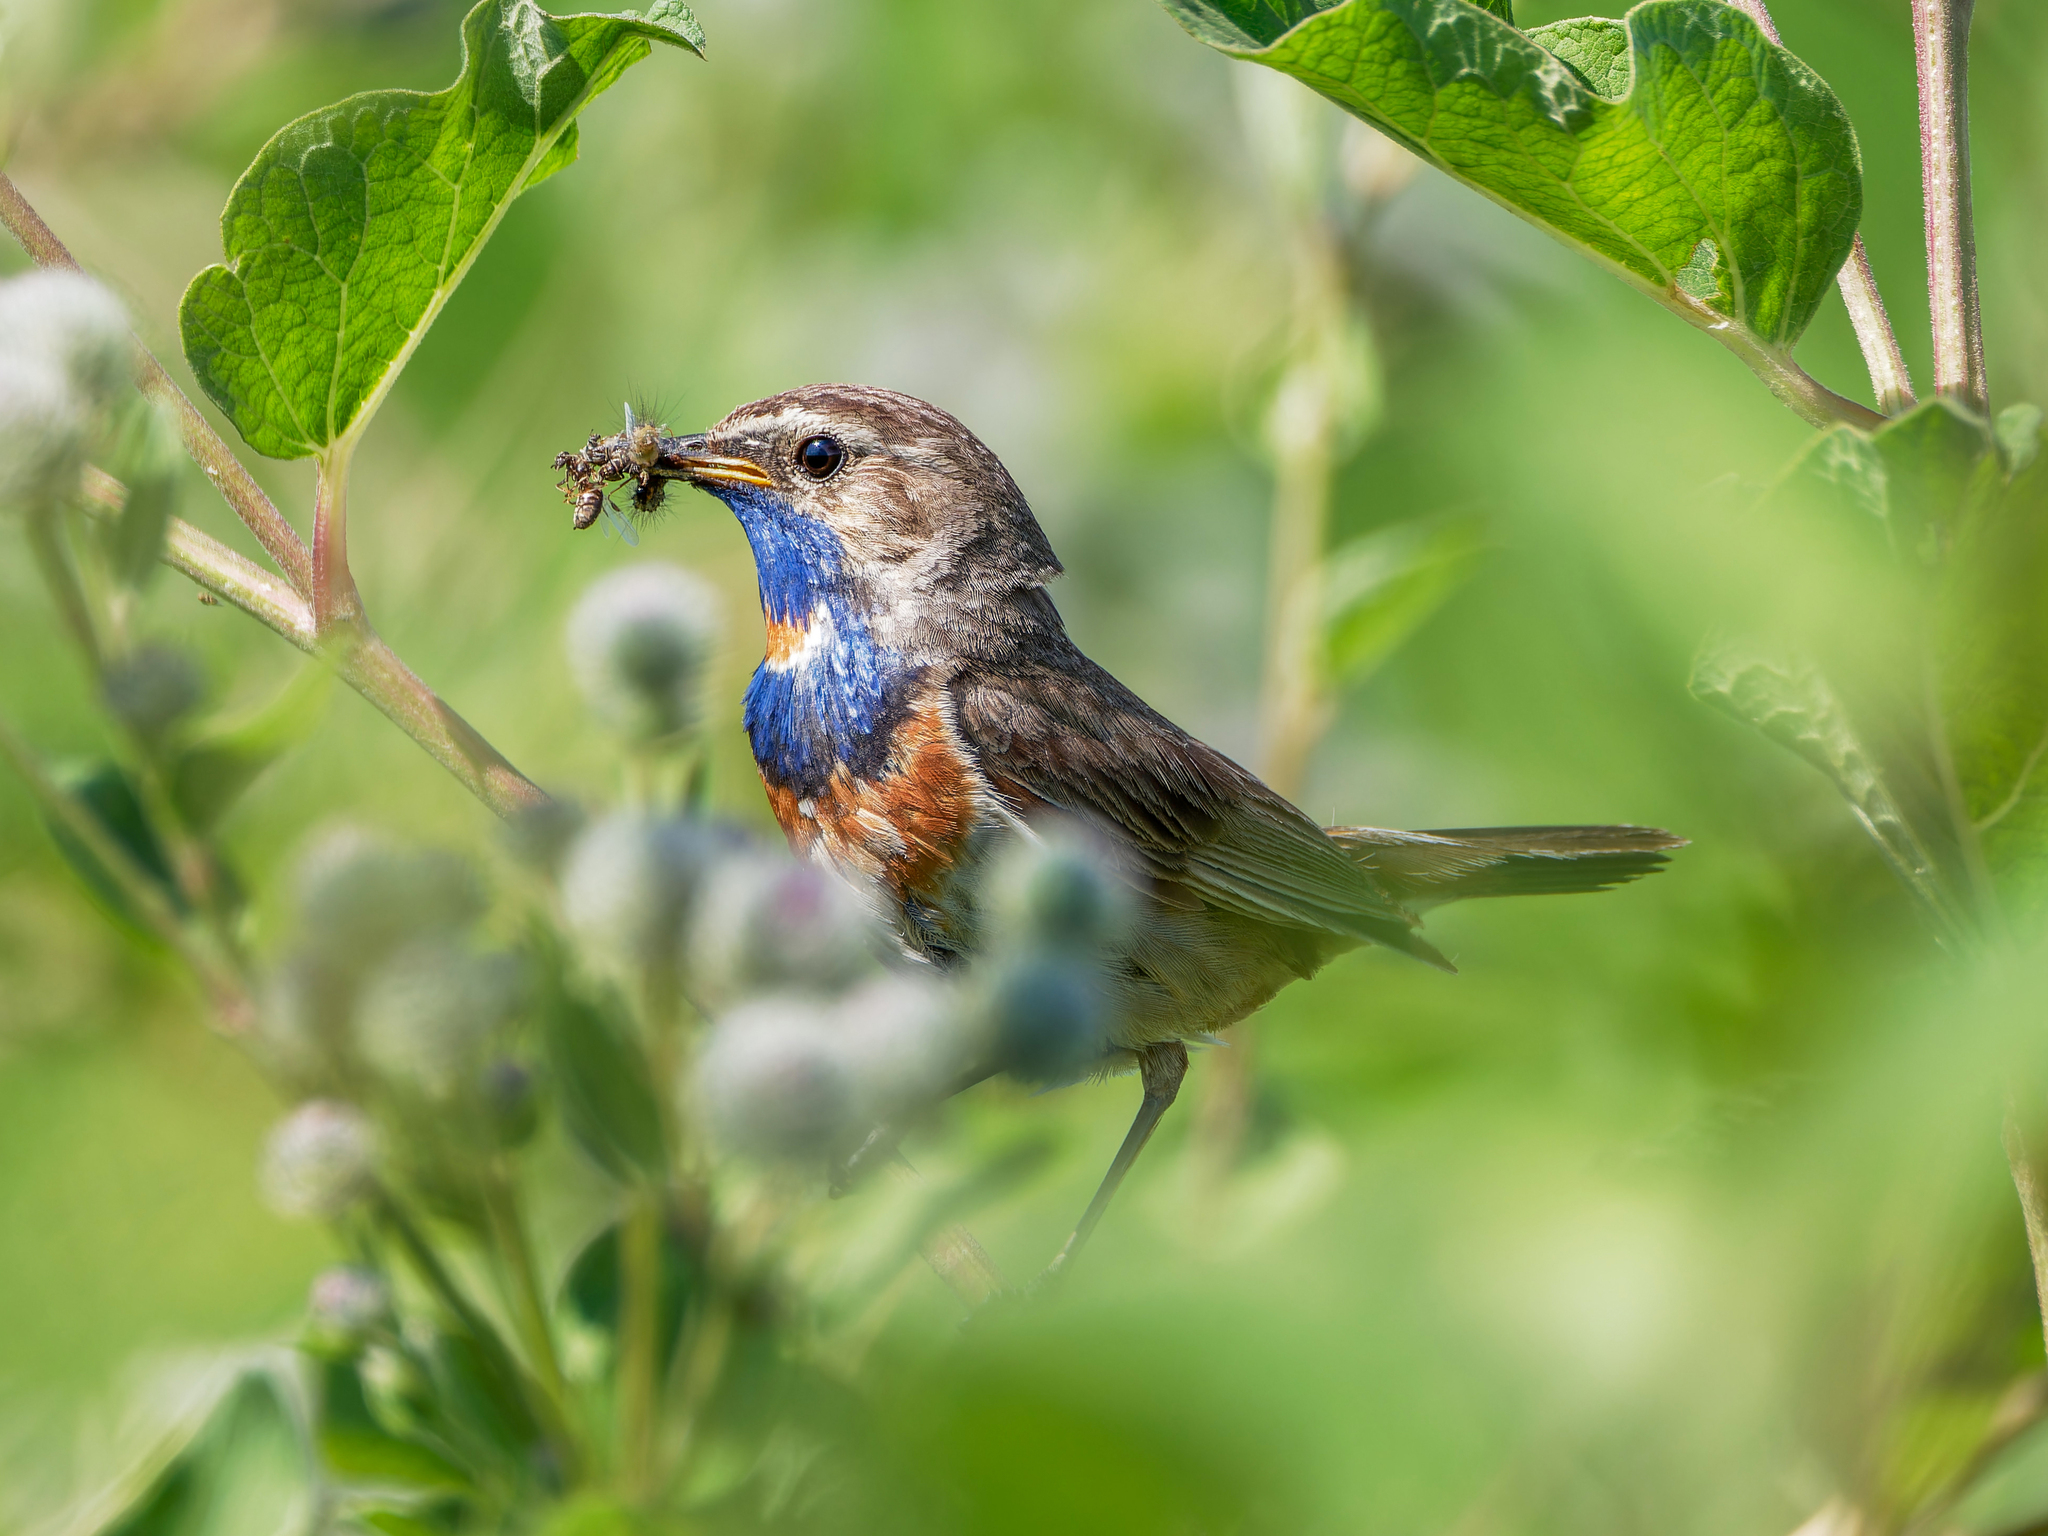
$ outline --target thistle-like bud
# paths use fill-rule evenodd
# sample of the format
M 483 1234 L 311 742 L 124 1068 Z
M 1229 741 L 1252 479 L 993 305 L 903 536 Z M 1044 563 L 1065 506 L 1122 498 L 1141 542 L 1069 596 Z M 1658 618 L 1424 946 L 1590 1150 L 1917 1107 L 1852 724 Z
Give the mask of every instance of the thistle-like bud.
M 766 1159 L 817 1157 L 843 1146 L 855 1129 L 856 1088 L 846 1051 L 827 1006 L 816 999 L 795 995 L 756 1000 L 720 1018 L 700 1058 L 696 1084 L 715 1135 L 731 1150 Z
M 109 665 L 103 681 L 103 698 L 111 714 L 138 737 L 146 741 L 156 741 L 201 702 L 206 684 L 200 669 L 186 653 L 168 645 L 150 644 L 141 646 Z
M 998 962 L 987 994 L 986 1015 L 997 1060 L 1009 1071 L 1024 1079 L 1050 1084 L 1074 1081 L 1100 1062 L 1109 1048 L 1107 998 L 1099 969 L 1085 958 L 1042 952 L 1027 952 Z
M 820 866 L 750 851 L 723 858 L 711 868 L 692 920 L 688 946 L 692 982 L 700 995 L 716 1003 L 730 1001 L 748 992 L 775 989 L 834 993 L 875 970 L 880 928 L 863 901 L 842 878 Z
M 307 1344 L 318 1352 L 339 1356 L 353 1353 L 371 1334 L 390 1329 L 394 1320 L 389 1286 L 377 1272 L 360 1266 L 335 1266 L 319 1273 L 309 1291 Z
M 446 939 L 429 939 L 401 947 L 366 979 L 357 1000 L 356 1033 L 365 1060 L 392 1080 L 411 1084 L 432 1098 L 445 1099 L 473 1083 L 487 1047 L 517 1007 L 519 979 L 515 962 L 507 955 L 477 955 Z
M 601 720 L 636 741 L 651 741 L 681 733 L 696 724 L 702 679 L 716 643 L 719 625 L 717 592 L 697 575 L 672 565 L 647 561 L 618 570 L 593 583 L 572 611 L 567 629 L 571 666 L 589 705 Z
M 880 1120 L 896 1109 L 939 1098 L 986 1054 L 986 1033 L 956 989 L 923 975 L 884 975 L 865 982 L 841 998 L 831 1020 L 852 1073 L 863 1112 L 870 1120 Z
M 596 952 L 642 967 L 672 960 L 679 934 L 705 870 L 714 855 L 713 839 L 706 829 L 684 822 L 620 812 L 591 825 L 571 848 L 561 879 L 564 914 L 571 928 Z
M 88 422 L 62 369 L 49 359 L 0 353 L 0 508 L 48 506 L 74 484 L 82 461 Z
M 1041 839 L 1018 841 L 1005 850 L 990 873 L 985 919 L 991 926 L 990 938 L 1000 947 L 1041 947 L 1071 954 L 1096 954 L 1126 933 L 1133 914 L 1134 896 L 1130 886 L 1120 877 L 1106 850 L 1076 827 L 1058 827 Z
M 126 313 L 119 300 L 101 284 L 77 272 L 42 270 L 0 284 L 0 354 L 41 359 L 56 365 L 89 410 L 107 403 L 133 380 L 134 354 Z
M 301 1105 L 274 1128 L 266 1145 L 261 1180 L 266 1199 L 283 1215 L 301 1218 L 330 1218 L 341 1214 L 372 1191 L 377 1155 L 375 1132 L 365 1116 L 353 1106 L 334 1100 L 316 1100 Z
M 517 1061 L 502 1058 L 486 1064 L 479 1077 L 479 1095 L 487 1127 L 495 1144 L 502 1150 L 515 1150 L 531 1139 L 539 1125 L 539 1098 L 532 1073 Z
M 461 931 L 484 911 L 484 898 L 473 867 L 460 856 L 442 851 L 407 849 L 375 834 L 345 827 L 323 836 L 302 858 L 296 878 L 301 927 L 305 945 L 339 975 L 365 970 L 405 942 Z

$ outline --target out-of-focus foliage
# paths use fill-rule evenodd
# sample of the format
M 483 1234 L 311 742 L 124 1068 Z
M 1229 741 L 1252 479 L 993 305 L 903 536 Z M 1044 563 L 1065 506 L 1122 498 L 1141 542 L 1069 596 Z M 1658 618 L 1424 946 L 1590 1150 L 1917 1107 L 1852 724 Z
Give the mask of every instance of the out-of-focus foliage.
M 903 1260 L 931 1197 L 883 1181 L 814 1214 L 792 1242 L 798 1272 L 900 1285 L 902 1303 L 858 1358 L 864 1398 L 740 1335 L 740 1398 L 865 1449 L 860 1473 L 816 1490 L 787 1442 L 748 1462 L 788 1470 L 785 1521 L 851 1529 L 1788 1530 L 1832 1494 L 1903 1509 L 1954 1473 L 2013 1381 L 2042 1363 L 2024 1248 L 1997 1144 L 2006 1081 L 2026 1091 L 2040 1052 L 2037 971 L 1944 971 L 1907 902 L 1823 780 L 1685 695 L 1700 635 L 1826 628 L 1849 601 L 1854 536 L 1744 517 L 1809 436 L 1734 363 L 1471 193 L 1427 173 L 1390 203 L 1363 248 L 1388 377 L 1385 425 L 1344 468 L 1333 516 L 1340 539 L 1432 512 L 1486 519 L 1470 579 L 1345 706 L 1301 796 L 1313 814 L 1413 826 L 1623 818 L 1672 826 L 1695 845 L 1658 881 L 1596 899 L 1454 908 L 1431 922 L 1461 976 L 1355 955 L 1267 1011 L 1254 1159 L 1221 1186 L 1197 1177 L 1175 1118 L 1064 1292 L 957 1334 L 951 1298 Z M 1288 279 L 1232 108 L 1227 69 L 1149 3 L 707 0 L 708 62 L 635 73 L 584 139 L 580 168 L 521 197 L 400 381 L 356 467 L 357 574 L 397 647 L 521 766 L 550 786 L 604 790 L 617 746 L 588 725 L 559 639 L 578 592 L 630 556 L 596 534 L 571 539 L 544 460 L 643 391 L 679 429 L 792 382 L 846 376 L 909 389 L 955 410 L 1004 455 L 1073 573 L 1054 593 L 1087 648 L 1174 718 L 1241 758 L 1252 755 L 1265 469 L 1252 418 Z M 36 1519 L 122 1457 L 72 1433 L 82 1416 L 110 1447 L 186 1443 L 120 1423 L 137 1352 L 290 1333 L 314 1275 L 351 1255 L 264 1212 L 251 1171 L 276 1107 L 245 1066 L 193 1027 L 199 1005 L 168 964 L 106 927 L 11 778 L 0 786 L 0 1444 L 0 1526 Z M 459 7 L 426 0 L 100 0 L 12 7 L 5 88 L 18 129 L 10 171 L 175 368 L 177 297 L 218 251 L 218 215 L 234 179 L 281 122 L 359 89 L 451 79 Z M 266 954 L 286 944 L 289 881 L 314 806 L 495 862 L 485 815 L 357 700 L 342 697 L 221 819 Z M 1038 1097 L 979 1089 L 909 1144 L 934 1188 L 968 1187 L 975 1231 L 1016 1274 L 1052 1250 L 1124 1127 L 1132 1089 L 1119 1081 Z M 1995 400 L 2042 398 L 2043 16 L 2021 0 L 1978 0 L 1977 179 Z M 1849 108 L 1863 147 L 1871 255 L 1922 379 L 1912 55 L 1903 1 L 1782 0 L 1778 23 Z M 0 705 L 40 741 L 96 765 L 110 742 L 11 528 L 0 529 Z M 298 662 L 250 623 L 162 577 L 136 600 L 152 631 L 200 657 L 224 719 L 275 698 Z M 535 1246 L 601 1347 L 608 1304 L 594 1183 L 565 1106 L 530 1143 L 556 1191 L 536 1206 Z M 427 1489 L 446 1467 L 391 1450 L 422 1373 L 463 1367 L 385 1345 L 357 1397 L 319 1377 L 341 1455 Z M 707 667 L 708 797 L 722 813 L 762 824 L 735 703 L 758 644 L 745 623 Z M 711 504 L 681 499 L 642 557 L 685 560 L 752 613 L 745 544 Z M 1996 1534 L 2040 1515 L 2043 1447 L 2024 1439 L 1956 1523 Z M 1826 299 L 1801 350 L 1818 377 L 1861 392 L 1848 326 Z M 178 510 L 249 548 L 189 469 Z M 283 505 L 304 516 L 307 480 L 264 466 Z M 522 942 L 497 913 L 471 941 L 486 954 Z M 858 1341 L 865 1314 L 834 1300 L 826 1318 Z M 592 1504 L 563 1529 L 620 1528 Z

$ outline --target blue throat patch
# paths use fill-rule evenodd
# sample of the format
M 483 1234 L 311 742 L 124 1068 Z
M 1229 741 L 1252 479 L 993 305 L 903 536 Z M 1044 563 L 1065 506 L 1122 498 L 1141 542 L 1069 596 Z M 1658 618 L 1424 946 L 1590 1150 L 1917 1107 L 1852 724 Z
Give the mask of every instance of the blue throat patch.
M 717 492 L 735 514 L 751 545 L 764 617 L 770 622 L 802 627 L 830 626 L 818 647 L 796 664 L 777 668 L 764 661 L 753 676 L 745 695 L 743 719 L 758 766 L 771 782 L 812 798 L 823 793 L 835 766 L 843 762 L 857 778 L 874 778 L 887 768 L 892 728 L 908 713 L 908 692 L 913 676 L 898 653 L 878 645 L 845 573 L 840 537 L 825 524 L 799 514 L 782 498 L 753 487 L 725 486 Z

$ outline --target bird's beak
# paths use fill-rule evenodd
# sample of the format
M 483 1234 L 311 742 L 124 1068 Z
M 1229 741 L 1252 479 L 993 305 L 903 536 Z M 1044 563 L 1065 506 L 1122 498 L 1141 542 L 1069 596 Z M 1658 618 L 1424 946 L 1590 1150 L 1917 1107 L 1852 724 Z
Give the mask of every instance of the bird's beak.
M 748 458 L 709 452 L 706 434 L 692 434 L 683 436 L 662 438 L 656 470 L 666 477 L 679 478 L 707 488 L 720 484 L 741 484 L 772 488 L 774 481 L 761 467 Z

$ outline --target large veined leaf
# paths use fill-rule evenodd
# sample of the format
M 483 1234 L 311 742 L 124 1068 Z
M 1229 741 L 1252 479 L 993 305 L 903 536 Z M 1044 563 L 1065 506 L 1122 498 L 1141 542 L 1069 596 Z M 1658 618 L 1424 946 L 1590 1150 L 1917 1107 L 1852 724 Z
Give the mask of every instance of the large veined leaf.
M 1859 152 L 1851 125 L 1831 90 L 1790 52 L 1766 39 L 1746 14 L 1714 0 L 1647 0 L 1619 22 L 1589 17 L 1524 32 L 1467 0 L 1162 0 L 1189 32 L 1222 51 L 1289 73 L 1441 168 L 1581 250 L 1689 319 L 1711 329 L 1734 322 L 1755 345 L 1781 357 L 1805 329 L 1852 245 L 1862 201 Z
M 481 0 L 462 22 L 464 62 L 456 82 L 438 93 L 388 90 L 360 94 L 287 124 L 260 152 L 235 186 L 221 220 L 226 264 L 205 268 L 187 289 L 179 313 L 185 351 L 200 383 L 256 451 L 279 458 L 307 457 L 361 428 L 516 196 L 575 159 L 577 113 L 659 42 L 701 51 L 702 32 L 681 0 L 655 0 L 647 11 L 553 17 L 528 0 Z

